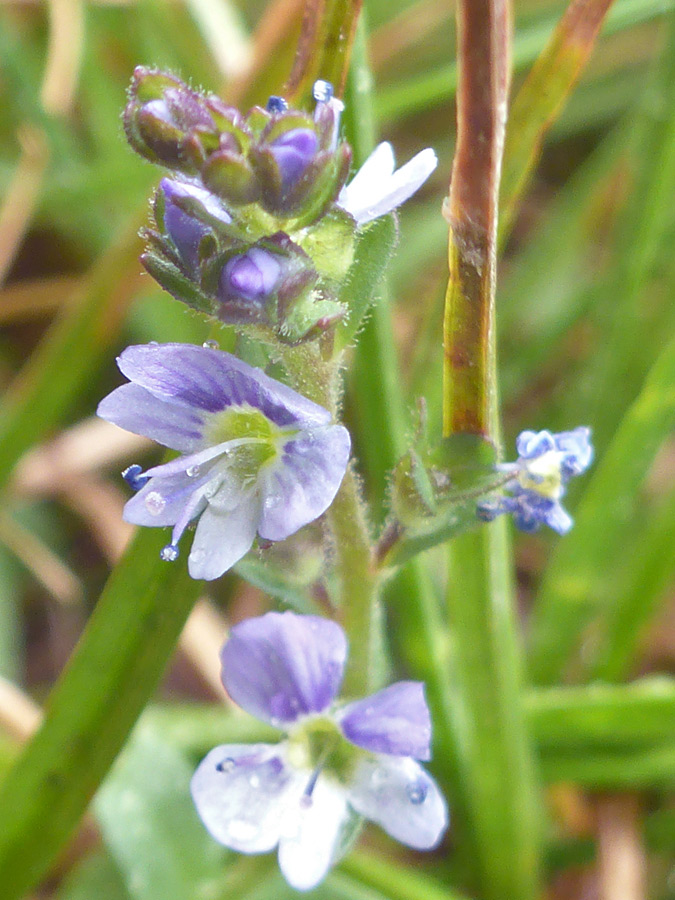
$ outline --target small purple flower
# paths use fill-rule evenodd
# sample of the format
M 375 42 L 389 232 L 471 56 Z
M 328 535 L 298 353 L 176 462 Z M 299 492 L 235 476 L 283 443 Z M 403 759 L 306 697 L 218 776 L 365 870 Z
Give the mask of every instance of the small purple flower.
M 332 502 L 344 475 L 350 453 L 350 438 L 346 428 L 331 423 L 331 413 L 231 355 L 211 347 L 179 344 L 129 346 L 118 359 L 119 368 L 131 380 L 100 401 L 98 415 L 128 430 L 148 437 L 182 453 L 177 459 L 142 472 L 137 465 L 127 469 L 128 482 L 139 491 L 125 506 L 124 519 L 145 526 L 173 526 L 172 541 L 162 552 L 163 559 L 174 560 L 178 555 L 178 541 L 190 522 L 198 520 L 188 564 L 191 577 L 213 580 L 233 566 L 251 547 L 257 533 L 269 541 L 283 540 L 322 514 Z
M 519 435 L 516 445 L 519 456 L 517 462 L 500 466 L 501 470 L 514 476 L 504 484 L 510 495 L 479 505 L 478 516 L 488 522 L 503 513 L 512 513 L 517 528 L 526 532 L 536 532 L 543 523 L 560 534 L 568 533 L 574 522 L 560 502 L 565 492 L 567 483 L 571 478 L 584 472 L 592 462 L 593 450 L 590 440 L 590 428 L 578 427 L 572 431 L 553 434 L 547 431 L 536 432 L 524 431 Z
M 377 146 L 350 182 L 340 192 L 337 203 L 353 217 L 359 226 L 390 212 L 404 202 L 417 191 L 435 169 L 437 164 L 437 158 L 433 150 L 428 148 L 420 152 L 401 168 L 395 171 L 395 158 L 391 144 L 384 142 Z
M 287 732 L 287 739 L 278 744 L 222 745 L 211 751 L 196 770 L 190 789 L 199 814 L 214 839 L 242 853 L 264 853 L 278 847 L 279 866 L 290 886 L 307 891 L 319 884 L 345 845 L 345 839 L 363 816 L 377 823 L 394 838 L 414 848 L 427 851 L 437 845 L 449 823 L 446 804 L 435 782 L 417 761 L 430 759 L 431 724 L 421 682 L 398 682 L 368 698 L 342 706 L 335 703 L 342 680 L 347 653 L 346 637 L 338 624 L 320 617 L 274 612 L 235 625 L 221 653 L 223 683 L 230 696 L 249 713 Z

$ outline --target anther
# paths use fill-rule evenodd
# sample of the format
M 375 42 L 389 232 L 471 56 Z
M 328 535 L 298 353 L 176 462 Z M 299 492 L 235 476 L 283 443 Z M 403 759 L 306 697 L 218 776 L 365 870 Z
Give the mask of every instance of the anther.
M 283 113 L 288 110 L 288 103 L 283 97 L 272 95 L 268 99 L 266 107 L 268 112 L 275 114 Z
M 178 558 L 179 554 L 179 548 L 174 544 L 167 544 L 160 552 L 160 558 L 164 561 L 170 562 L 174 562 Z
M 136 491 L 140 490 L 149 481 L 149 477 L 142 474 L 142 467 L 138 464 L 133 464 L 127 468 L 121 473 L 123 478 L 132 489 Z

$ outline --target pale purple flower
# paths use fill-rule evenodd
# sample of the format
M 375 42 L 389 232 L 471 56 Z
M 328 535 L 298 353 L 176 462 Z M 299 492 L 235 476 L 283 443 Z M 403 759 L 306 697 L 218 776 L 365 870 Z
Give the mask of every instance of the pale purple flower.
M 447 806 L 436 784 L 417 760 L 430 759 L 431 724 L 421 682 L 399 682 L 363 700 L 340 706 L 335 701 L 341 685 L 348 647 L 342 628 L 330 620 L 285 611 L 247 620 L 233 628 L 221 654 L 223 684 L 233 700 L 252 715 L 285 731 L 288 737 L 278 744 L 222 745 L 212 750 L 199 766 L 192 780 L 192 795 L 200 816 L 213 837 L 226 846 L 243 853 L 263 853 L 278 847 L 279 864 L 285 879 L 298 891 L 316 887 L 339 856 L 361 816 L 374 821 L 396 839 L 418 850 L 430 850 L 438 844 L 448 824 Z
M 535 532 L 543 523 L 562 535 L 568 533 L 574 522 L 561 503 L 569 480 L 585 471 L 593 460 L 593 449 L 590 439 L 590 428 L 579 427 L 571 431 L 558 433 L 525 431 L 519 435 L 516 445 L 519 456 L 517 462 L 504 464 L 498 468 L 514 476 L 504 484 L 509 495 L 481 504 L 478 509 L 478 516 L 488 522 L 503 513 L 512 513 L 517 528 L 526 532 Z
M 361 167 L 350 183 L 343 187 L 338 197 L 337 204 L 348 212 L 360 226 L 391 211 L 403 203 L 417 191 L 435 169 L 437 164 L 437 157 L 432 149 L 428 148 L 420 152 L 399 169 L 395 171 L 395 158 L 391 144 L 384 142 L 378 145 Z
M 322 514 L 330 505 L 344 476 L 350 452 L 350 436 L 344 427 L 331 423 L 330 412 L 229 354 L 212 347 L 172 343 L 131 346 L 118 357 L 118 366 L 131 382 L 116 389 L 99 404 L 98 415 L 128 430 L 147 436 L 181 453 L 176 459 L 143 472 L 135 465 L 125 472 L 128 483 L 139 492 L 125 505 L 124 518 L 131 523 L 149 526 L 174 526 L 171 541 L 162 552 L 163 559 L 174 560 L 178 555 L 178 541 L 189 524 L 198 519 L 188 563 L 191 577 L 212 580 L 223 574 L 250 549 L 257 534 L 271 542 L 284 539 Z

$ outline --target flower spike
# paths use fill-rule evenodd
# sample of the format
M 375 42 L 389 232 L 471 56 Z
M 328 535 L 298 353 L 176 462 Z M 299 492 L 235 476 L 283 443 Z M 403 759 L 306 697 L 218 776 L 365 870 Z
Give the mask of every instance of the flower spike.
M 198 522 L 187 566 L 192 577 L 212 580 L 223 574 L 250 549 L 257 534 L 268 541 L 281 541 L 325 512 L 335 496 L 345 472 L 350 452 L 350 436 L 344 427 L 331 423 L 331 413 L 229 354 L 208 346 L 168 344 L 127 347 L 117 362 L 130 382 L 116 389 L 99 404 L 98 414 L 103 418 L 182 453 L 178 458 L 143 472 L 136 464 L 125 471 L 125 479 L 138 493 L 125 505 L 124 518 L 134 524 L 173 528 L 170 542 L 161 553 L 168 562 L 177 559 L 179 539 L 191 522 Z
M 401 681 L 363 700 L 341 707 L 336 701 L 347 657 L 347 641 L 340 625 L 320 617 L 273 612 L 235 625 L 221 653 L 223 683 L 230 696 L 249 713 L 287 732 L 287 738 L 278 744 L 224 745 L 216 748 L 203 760 L 192 779 L 192 795 L 199 815 L 212 836 L 222 844 L 244 853 L 264 853 L 278 846 L 279 867 L 290 885 L 299 890 L 310 890 L 323 879 L 361 816 L 376 822 L 393 837 L 414 848 L 427 851 L 438 844 L 448 824 L 447 806 L 436 784 L 417 760 L 430 758 L 430 718 L 421 683 Z

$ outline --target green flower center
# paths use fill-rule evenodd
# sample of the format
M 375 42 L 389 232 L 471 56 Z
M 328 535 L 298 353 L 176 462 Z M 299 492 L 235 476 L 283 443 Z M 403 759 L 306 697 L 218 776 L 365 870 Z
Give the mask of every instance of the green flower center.
M 347 741 L 336 723 L 330 717 L 310 717 L 301 721 L 288 736 L 288 761 L 296 768 L 314 772 L 318 770 L 343 784 L 348 781 L 359 758 L 364 755 L 364 751 Z
M 206 425 L 204 433 L 208 445 L 216 445 L 232 441 L 242 442 L 225 452 L 228 462 L 228 466 L 242 482 L 256 479 L 263 466 L 273 463 L 279 456 L 284 442 L 293 433 L 286 429 L 282 429 L 265 416 L 261 411 L 249 405 L 233 406 L 219 413 L 213 414 Z
M 537 493 L 544 497 L 554 500 L 559 499 L 562 495 L 562 478 L 561 465 L 563 454 L 556 450 L 551 450 L 534 459 L 527 461 L 525 466 L 518 475 L 518 481 L 523 488 Z

